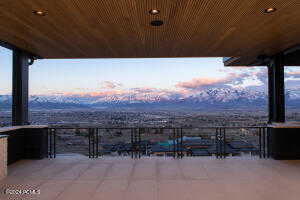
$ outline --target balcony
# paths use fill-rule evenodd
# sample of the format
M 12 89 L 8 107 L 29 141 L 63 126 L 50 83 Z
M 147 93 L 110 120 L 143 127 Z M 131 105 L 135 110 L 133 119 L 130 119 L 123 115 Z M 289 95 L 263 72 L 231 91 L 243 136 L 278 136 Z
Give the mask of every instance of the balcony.
M 298 199 L 300 193 L 298 189 L 300 182 L 300 161 L 287 160 L 283 161 L 268 159 L 269 154 L 273 153 L 268 144 L 268 130 L 273 127 L 200 127 L 192 129 L 174 128 L 108 128 L 90 127 L 80 128 L 78 134 L 78 128 L 62 127 L 25 126 L 8 128 L 2 131 L 8 135 L 8 156 L 9 164 L 7 177 L 0 181 L 0 187 L 6 194 L 2 193 L 1 199 L 61 199 L 126 199 L 130 200 L 139 199 L 197 199 L 282 199 L 289 197 L 289 199 Z M 103 154 L 105 145 L 121 144 L 116 140 L 124 139 L 119 136 L 111 137 L 111 132 L 119 132 L 119 130 L 131 145 L 127 154 L 125 150 L 116 154 L 117 150 L 108 154 Z M 69 138 L 71 132 L 77 132 L 77 136 L 84 138 L 83 146 L 78 144 L 76 148 L 65 150 L 60 143 L 62 139 L 60 135 L 68 133 Z M 146 140 L 154 142 L 156 138 L 163 142 L 165 138 L 169 138 L 169 150 L 160 156 L 153 148 L 147 150 L 144 145 Z M 22 141 L 28 141 L 28 137 L 36 137 L 35 141 L 39 144 L 44 144 L 40 141 L 47 138 L 46 153 L 39 148 L 30 148 L 20 145 L 16 137 L 19 133 Z M 247 149 L 237 146 L 237 137 L 247 143 L 251 143 L 253 148 Z M 193 155 L 193 150 L 207 151 L 209 148 L 212 152 L 208 154 Z M 17 153 L 19 157 L 15 157 L 17 151 L 10 152 L 11 147 L 25 151 L 21 155 Z M 187 146 L 191 147 L 188 152 L 184 151 Z M 18 192 L 26 192 L 22 195 L 14 194 Z M 242 129 L 244 134 L 237 135 Z M 187 142 L 187 138 L 191 140 L 194 136 L 194 140 Z M 37 137 L 39 134 L 47 137 Z M 105 136 L 110 135 L 109 141 Z

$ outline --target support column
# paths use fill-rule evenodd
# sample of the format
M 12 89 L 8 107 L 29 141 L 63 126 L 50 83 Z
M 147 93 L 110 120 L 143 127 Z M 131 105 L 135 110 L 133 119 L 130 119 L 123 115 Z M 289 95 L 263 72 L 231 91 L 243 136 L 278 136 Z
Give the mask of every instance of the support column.
M 274 121 L 273 116 L 273 112 L 274 106 L 273 104 L 274 100 L 273 102 L 274 96 L 273 92 L 274 84 L 274 71 L 273 66 L 272 68 L 269 64 L 268 69 L 268 124 L 270 124 Z
M 15 125 L 25 125 L 29 124 L 28 119 L 28 88 L 29 66 L 29 62 L 30 58 L 29 55 L 20 50 L 14 50 L 13 53 L 13 71 L 12 76 L 13 74 L 12 80 L 13 78 L 12 101 L 12 124 Z
M 271 157 L 275 159 L 300 159 L 300 141 L 299 128 L 296 126 L 283 123 L 285 120 L 285 105 L 284 82 L 284 58 L 282 54 L 278 54 L 272 58 L 269 67 L 269 103 L 269 122 L 273 124 L 268 128 L 268 132 L 267 139 L 268 143 L 267 147 Z M 279 125 L 273 122 L 281 122 Z
M 284 78 L 284 55 L 280 54 L 278 54 L 272 58 L 268 67 L 268 79 L 269 111 L 269 123 L 276 122 L 285 122 L 285 99 Z

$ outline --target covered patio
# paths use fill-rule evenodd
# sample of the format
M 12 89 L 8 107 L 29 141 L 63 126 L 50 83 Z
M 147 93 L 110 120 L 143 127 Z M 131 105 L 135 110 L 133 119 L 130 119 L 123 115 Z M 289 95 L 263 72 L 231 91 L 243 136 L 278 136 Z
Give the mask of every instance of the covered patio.
M 29 125 L 28 116 L 28 87 L 29 69 L 36 59 L 62 59 L 113 58 L 149 58 L 212 57 L 224 57 L 224 65 L 228 67 L 239 66 L 267 66 L 269 82 L 269 123 L 276 122 L 285 122 L 284 75 L 284 66 L 300 66 L 299 34 L 300 30 L 299 9 L 299 2 L 295 0 L 282 1 L 278 0 L 252 0 L 242 3 L 238 0 L 226 0 L 216 3 L 208 0 L 202 1 L 189 0 L 185 1 L 133 1 L 129 0 L 105 2 L 88 0 L 84 2 L 80 1 L 56 0 L 52 1 L 26 0 L 22 1 L 2 1 L 0 5 L 2 30 L 0 34 L 0 45 L 13 50 L 13 96 L 12 117 L 13 125 Z
M 300 66 L 300 5 L 298 0 L 224 0 L 220 1 L 200 0 L 113 0 L 107 1 L 81 0 L 1 0 L 0 5 L 0 45 L 13 51 L 12 123 L 14 127 L 1 129 L 0 146 L 0 169 L 1 189 L 40 189 L 41 194 L 16 196 L 2 194 L 1 199 L 19 198 L 44 199 L 174 199 L 279 199 L 299 199 L 300 162 L 292 160 L 300 159 L 300 146 L 299 123 L 285 124 L 285 103 L 284 66 Z M 38 59 L 138 58 L 160 58 L 163 57 L 173 58 L 188 57 L 224 57 L 224 67 L 246 67 L 260 66 L 268 68 L 268 88 L 269 122 L 268 141 L 271 151 L 271 157 L 275 159 L 284 159 L 290 161 L 262 160 L 244 157 L 221 160 L 204 158 L 184 158 L 180 160 L 169 158 L 150 158 L 132 159 L 116 157 L 93 159 L 76 155 L 67 155 L 53 159 L 45 159 L 49 152 L 44 151 L 47 144 L 47 126 L 38 127 L 28 126 L 28 84 L 30 67 Z M 9 166 L 7 176 L 7 153 L 15 152 L 17 161 Z M 28 154 L 23 157 L 19 142 L 23 140 L 29 141 L 25 147 Z M 11 136 L 19 137 L 18 143 Z M 37 157 L 42 160 L 30 160 Z M 36 151 L 43 152 L 37 156 Z
M 295 0 L 282 1 L 278 0 L 252 0 L 242 3 L 238 0 L 225 0 L 217 3 L 208 0 L 202 1 L 189 0 L 185 1 L 133 1 L 129 0 L 105 2 L 88 0 L 84 2 L 80 1 L 56 0 L 52 1 L 26 0 L 22 1 L 4 1 L 0 3 L 2 31 L 0 33 L 0 45 L 13 50 L 13 88 L 12 125 L 29 125 L 28 116 L 28 87 L 29 69 L 36 59 L 134 58 L 159 58 L 166 57 L 170 58 L 191 57 L 224 57 L 224 66 L 267 66 L 269 82 L 269 123 L 276 122 L 285 122 L 284 72 L 284 66 L 300 66 L 299 34 L 300 30 L 299 9 L 299 2 Z

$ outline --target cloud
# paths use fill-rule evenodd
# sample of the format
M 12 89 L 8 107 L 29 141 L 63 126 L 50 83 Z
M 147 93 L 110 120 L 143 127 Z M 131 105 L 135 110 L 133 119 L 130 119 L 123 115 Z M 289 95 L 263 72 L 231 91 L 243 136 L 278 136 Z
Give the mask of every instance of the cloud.
M 101 88 L 104 89 L 114 89 L 122 86 L 122 84 L 120 83 L 109 81 L 104 81 L 102 82 L 101 83 Z
M 294 68 L 286 68 L 285 73 L 285 88 L 288 89 L 298 90 L 299 89 L 300 81 L 300 70 L 294 70 Z
M 285 88 L 288 89 L 297 89 L 300 83 L 300 70 L 296 70 L 293 68 L 287 68 L 286 66 L 284 75 L 285 79 Z M 261 70 L 252 72 L 250 77 L 249 78 L 252 76 L 253 78 L 258 80 L 260 81 L 262 86 L 266 89 L 267 88 L 268 80 L 268 75 L 267 68 L 261 68 Z M 248 87 L 251 89 L 253 89 L 253 87 Z
M 185 91 L 187 90 L 190 91 L 198 91 L 209 88 L 240 88 L 253 87 L 253 86 L 257 87 L 264 86 L 267 82 L 267 70 L 264 68 L 238 68 L 240 69 L 234 68 L 236 69 L 227 69 L 223 71 L 221 71 L 226 73 L 226 77 L 214 78 L 195 78 L 189 81 L 184 82 L 180 82 L 175 85 L 175 87 L 179 88 Z
M 241 83 L 241 79 L 243 79 L 245 75 L 246 74 L 239 74 L 230 72 L 227 76 L 219 78 L 195 78 L 190 81 L 176 83 L 178 84 L 174 85 L 178 88 L 180 88 L 190 90 L 199 90 L 211 87 L 228 87 L 230 83 L 231 84 L 236 84 Z
M 190 81 L 182 82 L 177 83 L 175 86 L 179 88 L 191 90 L 197 90 L 202 89 L 208 87 L 213 87 L 226 84 L 228 81 L 227 77 L 225 78 L 219 78 L 221 79 L 213 78 L 195 78 Z
M 158 89 L 147 87 L 141 87 L 139 88 L 134 88 L 130 89 L 132 92 L 137 93 L 151 93 L 158 90 Z
M 291 71 L 285 73 L 288 75 L 300 75 L 300 70 L 295 70 L 297 71 Z

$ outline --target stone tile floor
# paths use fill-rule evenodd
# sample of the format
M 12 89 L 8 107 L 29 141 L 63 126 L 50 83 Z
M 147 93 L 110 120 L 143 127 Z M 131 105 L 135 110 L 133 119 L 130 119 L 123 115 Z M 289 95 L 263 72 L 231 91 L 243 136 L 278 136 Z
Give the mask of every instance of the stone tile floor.
M 136 159 L 117 157 L 107 157 L 95 159 L 91 159 L 81 156 L 72 156 L 60 156 L 55 159 L 31 160 L 23 160 L 9 166 L 9 176 L 0 182 L 0 188 L 2 192 L 0 199 L 4 200 L 8 199 L 21 200 L 29 199 L 34 200 L 38 199 L 45 200 L 159 200 L 167 199 L 172 200 L 240 200 L 300 200 L 300 161 L 281 161 L 258 159 L 249 157 L 235 158 L 228 158 L 224 160 L 219 160 L 212 158 L 201 157 L 177 159 L 156 157 Z M 33 189 L 40 190 L 40 194 L 24 195 L 11 195 L 3 194 L 4 189 Z

